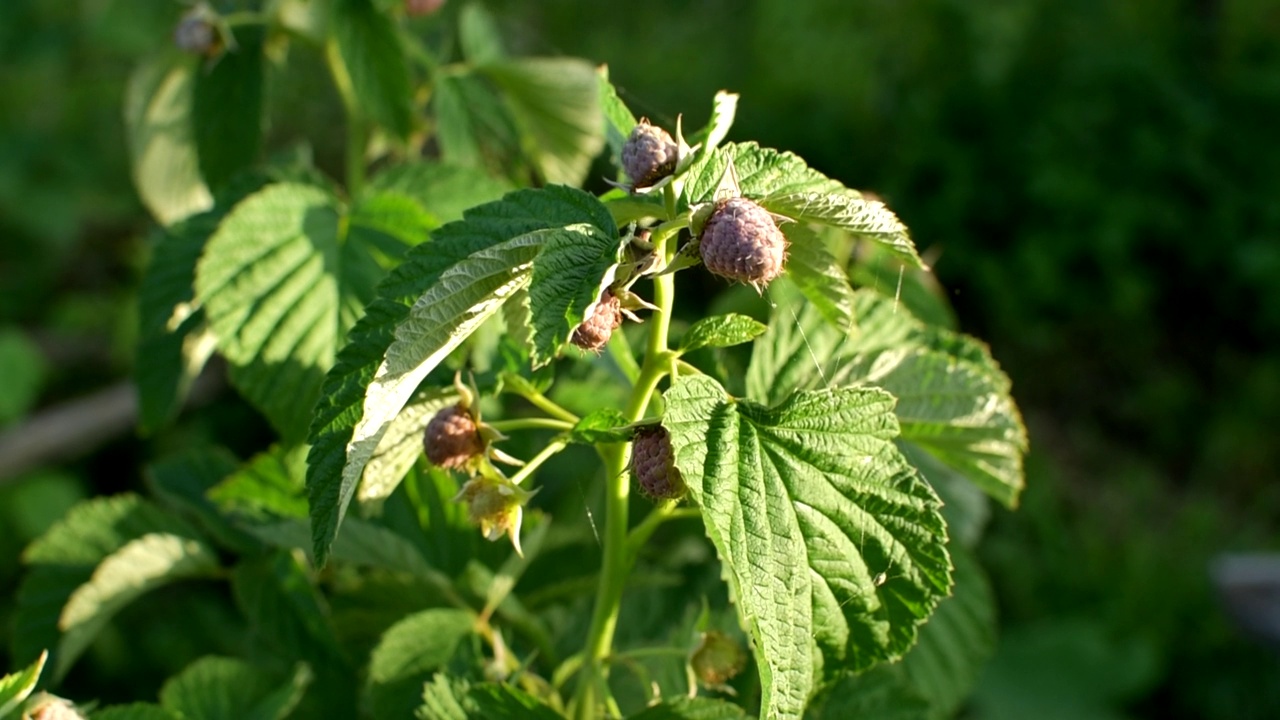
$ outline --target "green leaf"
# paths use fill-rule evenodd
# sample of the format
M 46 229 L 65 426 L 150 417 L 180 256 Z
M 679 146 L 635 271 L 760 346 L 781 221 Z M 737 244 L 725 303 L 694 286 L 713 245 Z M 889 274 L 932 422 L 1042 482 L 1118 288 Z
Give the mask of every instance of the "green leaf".
M 729 397 L 718 383 L 705 376 L 681 377 L 665 395 L 667 407 L 664 423 L 671 433 L 676 463 L 704 517 L 707 533 L 718 551 L 741 619 L 755 643 L 762 684 L 762 715 L 799 718 L 814 685 L 814 651 L 820 653 L 826 673 L 839 668 L 862 669 L 901 656 L 916 640 L 916 628 L 950 590 L 950 564 L 945 547 L 945 529 L 936 496 L 892 444 L 899 427 L 892 413 L 894 399 L 886 392 L 868 388 L 839 388 L 818 392 L 799 391 L 772 408 Z
M 599 300 L 602 290 L 613 283 L 628 240 L 611 227 L 603 229 L 584 223 L 564 228 L 547 237 L 545 244 L 534 260 L 531 279 L 528 290 L 532 314 L 532 360 L 535 369 L 549 364 Z
M 139 337 L 135 357 L 134 379 L 138 388 L 140 427 L 145 434 L 159 430 L 179 412 L 193 381 L 215 350 L 215 338 L 209 330 L 203 310 L 194 298 L 195 268 L 207 241 L 233 206 L 265 185 L 263 178 L 250 178 L 223 191 L 212 209 L 192 216 L 154 234 L 153 247 L 139 290 Z
M 0 679 L 0 720 L 5 718 L 22 704 L 35 688 L 48 658 L 48 654 L 46 650 L 40 654 L 36 661 L 21 671 L 6 675 Z
M 739 97 L 737 93 L 731 93 L 721 90 L 716 93 L 713 102 L 713 110 L 706 127 L 693 134 L 687 141 L 692 145 L 700 145 L 699 154 L 706 155 L 716 148 L 726 137 L 734 121 Z
M 24 416 L 38 397 L 45 373 L 45 361 L 37 346 L 26 337 L 20 330 L 0 327 L 0 428 Z
M 287 449 L 278 446 L 258 455 L 210 489 L 207 495 L 223 512 L 257 520 L 266 520 L 282 517 L 303 518 L 307 516 L 307 503 L 304 486 L 306 446 Z
M 500 300 L 524 286 L 528 275 L 527 264 L 537 252 L 541 236 L 538 231 L 587 222 L 601 229 L 613 226 L 607 210 L 589 194 L 568 188 L 552 187 L 513 193 L 500 201 L 469 210 L 464 221 L 444 226 L 434 233 L 432 241 L 413 248 L 404 261 L 379 288 L 379 296 L 350 334 L 349 341 L 325 381 L 311 433 L 312 448 L 308 456 L 308 482 L 316 560 L 322 565 L 367 463 L 416 384 L 408 375 L 427 376 L 436 362 L 465 339 L 466 334 L 501 306 Z M 420 327 L 433 316 L 446 324 L 437 328 L 433 341 L 445 343 L 430 353 L 428 338 L 416 338 L 415 348 L 431 355 L 408 374 L 395 375 L 413 360 L 404 340 L 410 330 L 396 330 L 409 319 L 413 307 L 412 324 Z M 389 350 L 398 342 L 394 371 Z M 486 268 L 496 273 L 488 278 L 477 275 Z M 449 309 L 438 305 L 448 295 Z M 514 270 L 523 261 L 525 270 Z M 443 375 L 437 384 L 449 382 Z
M 770 290 L 778 307 L 765 336 L 757 343 L 747 375 L 748 395 L 773 403 L 795 390 L 821 386 L 862 384 L 880 386 L 900 397 L 896 410 L 908 452 L 913 444 L 981 487 L 996 500 L 1012 507 L 1024 484 L 1023 458 L 1027 449 L 1026 432 L 1010 392 L 1010 382 L 982 344 L 964 335 L 923 325 L 890 300 L 868 290 L 855 293 L 856 330 L 845 334 L 823 321 L 815 310 L 802 304 L 795 292 L 784 283 L 774 283 Z
M 730 313 L 730 314 L 708 317 L 697 321 L 682 337 L 679 347 L 680 352 L 687 352 L 706 347 L 727 347 L 750 342 L 765 332 L 768 326 L 744 315 Z
M 355 242 L 378 250 L 389 266 L 398 263 L 408 248 L 423 242 L 428 238 L 429 232 L 440 225 L 440 221 L 409 196 L 394 192 L 366 193 L 354 206 L 349 217 L 348 242 Z
M 754 143 L 735 144 L 729 143 L 695 161 L 684 176 L 683 198 L 688 204 L 705 203 L 712 199 L 731 162 L 738 179 L 742 195 L 752 199 L 771 212 L 802 222 L 813 222 L 838 228 L 875 241 L 916 268 L 923 266 L 904 225 L 882 203 L 866 200 L 858 193 L 810 168 L 795 154 L 760 147 Z
M 306 660 L 323 679 L 345 668 L 346 662 L 339 647 L 323 600 L 294 554 L 285 550 L 242 562 L 231 571 L 231 590 L 236 603 L 248 622 L 251 638 L 255 647 L 264 647 L 284 658 Z
M 479 66 L 494 63 L 503 59 L 506 55 L 496 21 L 492 14 L 478 2 L 469 2 L 463 6 L 459 16 L 459 39 L 464 57 L 470 64 Z
M 991 588 L 977 561 L 966 551 L 953 548 L 951 552 L 955 567 L 955 594 L 942 601 L 928 623 L 921 629 L 919 642 L 904 658 L 897 668 L 919 696 L 927 700 L 930 706 L 930 717 L 938 719 L 954 717 L 970 694 L 985 664 L 995 650 L 996 638 L 995 606 Z
M 210 490 L 238 469 L 240 461 L 223 448 L 204 447 L 192 449 L 173 456 L 169 456 L 146 467 L 144 474 L 148 486 L 163 504 L 191 517 L 221 545 L 238 553 L 251 553 L 261 548 L 260 544 L 234 526 L 231 520 L 219 511 L 217 507 L 206 495 Z
M 512 685 L 492 683 L 484 683 L 470 687 L 468 698 L 475 704 L 477 711 L 469 716 L 474 720 L 564 720 L 564 716 L 533 696 Z
M 216 553 L 203 543 L 188 537 L 165 533 L 150 533 L 129 542 L 101 562 L 88 582 L 76 589 L 68 599 L 59 619 L 59 626 L 63 632 L 55 662 L 55 677 L 62 677 L 74 661 L 88 646 L 112 617 L 131 602 L 147 592 L 178 580 L 212 576 L 220 568 Z
M 193 91 L 192 122 L 201 174 L 208 186 L 216 191 L 227 183 L 235 173 L 253 164 L 257 159 L 261 148 L 263 123 L 264 49 L 262 28 L 249 25 L 236 27 L 235 42 L 211 67 L 197 72 Z
M 393 166 L 379 173 L 370 180 L 368 187 L 369 191 L 398 193 L 412 198 L 442 224 L 462 219 L 464 211 L 475 206 L 500 199 L 502 195 L 514 189 L 508 181 L 497 179 L 473 167 L 434 162 L 416 161 Z
M 158 705 L 149 703 L 134 703 L 126 705 L 110 706 L 91 714 L 91 720 L 185 720 Z
M 432 104 L 435 120 L 436 138 L 440 146 L 442 159 L 447 163 L 461 167 L 480 168 L 485 164 L 479 138 L 471 117 L 473 105 L 468 101 L 467 84 L 474 80 L 463 75 L 443 74 L 437 80 L 432 93 Z
M 862 675 L 845 675 L 825 689 L 815 699 L 810 713 L 805 716 L 814 720 L 844 720 L 848 718 L 872 718 L 888 720 L 929 720 L 933 717 L 928 701 L 918 695 L 908 682 L 890 667 L 882 666 Z
M 195 77 L 194 61 L 186 57 L 176 61 L 166 58 L 151 61 L 140 66 L 130 78 L 125 101 L 125 122 L 134 184 L 144 204 L 162 225 L 168 225 L 213 206 L 213 196 L 201 175 L 193 128 L 192 112 Z
M 246 397 L 261 409 L 287 440 L 302 437 L 311 418 L 323 376 L 332 363 L 340 340 L 358 317 L 382 271 L 361 243 L 342 240 L 341 207 L 328 191 L 308 185 L 281 183 L 264 188 L 236 206 L 209 240 L 196 271 L 196 297 L 203 304 L 220 349 L 231 364 L 231 379 Z
M 600 100 L 604 115 L 605 139 L 613 165 L 621 169 L 621 151 L 625 142 L 637 124 L 637 120 L 618 94 L 616 89 L 609 79 L 608 67 L 603 65 L 596 69 L 599 82 Z
M 848 231 L 856 236 L 875 241 L 912 267 L 924 267 L 904 224 L 882 202 L 865 199 L 856 193 L 845 190 L 840 192 L 820 191 L 804 191 L 772 194 L 759 203 L 768 210 L 802 222 L 812 222 Z
M 466 695 L 470 684 L 459 678 L 452 678 L 443 673 L 437 673 L 431 681 L 425 684 L 422 695 L 423 704 L 416 710 L 415 715 L 420 720 L 468 720 Z
M 18 592 L 12 637 L 12 656 L 20 662 L 36 658 L 46 648 L 58 648 L 60 638 L 59 619 L 67 602 L 80 587 L 91 580 L 100 562 L 133 541 L 152 533 L 166 533 L 192 540 L 199 540 L 199 534 L 188 524 L 172 514 L 132 494 L 101 498 L 79 504 L 26 549 L 23 560 L 29 566 Z M 53 651 L 54 668 L 65 667 L 75 658 L 60 660 L 61 649 Z
M 682 197 L 689 204 L 703 203 L 713 200 L 715 192 L 732 161 L 743 196 L 759 201 L 764 198 L 802 192 L 840 193 L 849 191 L 839 183 L 812 169 L 799 157 L 789 152 L 781 152 L 749 142 L 740 144 L 728 143 L 695 160 L 682 178 L 684 185 Z
M 599 95 L 599 86 L 594 67 L 585 61 L 571 58 L 527 58 L 491 64 L 477 69 L 499 88 L 521 132 L 523 149 L 532 160 L 546 183 L 578 186 L 584 181 L 592 161 L 605 145 Z
M 677 698 L 645 709 L 639 713 L 629 716 L 627 720 L 748 720 L 749 716 L 741 707 L 725 701 L 705 698 Z
M 844 270 L 835 258 L 826 250 L 820 237 L 805 225 L 794 223 L 785 223 L 782 228 L 790 243 L 785 268 L 786 273 L 804 296 L 827 320 L 841 330 L 851 330 L 857 322 L 854 313 L 854 291 Z
M 628 428 L 629 422 L 621 412 L 612 408 L 603 408 L 594 411 L 581 419 L 572 429 L 569 434 L 569 439 L 573 442 L 588 444 L 618 442 L 629 442 L 634 434 L 634 430 Z
M 414 109 L 411 103 L 412 93 L 408 67 L 400 37 L 392 20 L 375 8 L 370 0 L 334 0 L 330 28 L 360 109 L 381 126 L 399 139 L 407 138 L 414 126 Z
M 282 683 L 251 664 L 238 659 L 208 656 L 196 661 L 166 683 L 160 693 L 160 700 L 163 707 L 187 720 L 280 720 L 288 715 L 298 703 L 311 679 L 310 672 L 305 665 L 299 665 L 291 678 Z
M 406 717 L 419 706 L 424 684 L 434 672 L 448 663 L 464 639 L 473 634 L 475 617 L 472 613 L 455 609 L 430 609 L 409 616 L 388 629 L 371 655 L 369 670 L 370 691 L 375 712 L 379 717 Z

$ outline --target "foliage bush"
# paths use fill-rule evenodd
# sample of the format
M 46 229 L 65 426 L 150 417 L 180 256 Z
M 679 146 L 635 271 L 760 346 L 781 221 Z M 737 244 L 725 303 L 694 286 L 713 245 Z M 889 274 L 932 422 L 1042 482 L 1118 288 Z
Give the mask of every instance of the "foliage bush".
M 982 533 L 988 496 L 1013 507 L 1022 488 L 1026 437 L 1005 376 L 982 343 L 951 330 L 906 228 L 891 211 L 781 151 L 724 140 L 737 112 L 737 95 L 718 94 L 707 126 L 687 135 L 675 123 L 676 166 L 646 189 L 622 175 L 600 195 L 581 190 L 602 150 L 616 167 L 637 121 L 601 69 L 576 59 L 509 56 L 489 14 L 470 4 L 442 15 L 430 3 L 282 0 L 222 13 L 200 4 L 180 20 L 176 48 L 158 53 L 135 71 L 125 103 L 128 145 L 137 192 L 158 223 L 140 294 L 136 373 L 143 429 L 154 432 L 173 420 L 195 377 L 215 353 L 226 361 L 231 385 L 272 424 L 278 444 L 244 461 L 222 448 L 186 446 L 148 468 L 149 498 L 130 493 L 82 502 L 27 548 L 11 646 L 15 664 L 35 663 L 0 682 L 0 717 L 24 702 L 39 676 L 54 687 L 127 614 L 186 626 L 182 644 L 163 648 L 170 676 L 155 696 L 94 711 L 93 718 L 336 717 L 746 717 L 950 716 L 961 706 L 994 639 L 993 600 L 971 551 Z M 728 197 L 745 197 L 786 236 L 786 276 L 724 293 L 719 311 L 677 310 L 677 283 L 707 285 L 696 249 Z M 304 144 L 278 142 L 264 122 L 274 103 L 322 62 L 345 111 L 343 183 L 318 170 Z M 632 498 L 628 454 L 634 438 L 670 443 L 651 451 L 688 500 Z M 441 412 L 477 431 L 455 471 L 423 459 L 423 431 Z M 597 352 L 574 350 L 576 329 L 612 300 L 645 322 L 623 324 Z M 887 294 L 849 284 L 872 266 L 899 277 Z M 494 462 L 529 458 L 509 475 Z

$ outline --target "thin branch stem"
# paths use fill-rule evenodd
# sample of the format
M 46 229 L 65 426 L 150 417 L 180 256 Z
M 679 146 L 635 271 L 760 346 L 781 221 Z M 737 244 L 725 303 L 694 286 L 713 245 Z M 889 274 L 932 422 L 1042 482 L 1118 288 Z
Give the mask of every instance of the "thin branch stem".
M 579 417 L 548 398 L 541 393 L 530 389 L 522 389 L 508 386 L 508 391 L 520 396 L 547 414 L 571 425 L 575 425 L 580 419 Z
M 573 424 L 564 420 L 549 418 L 518 418 L 485 423 L 497 431 L 504 433 L 521 430 L 540 429 L 567 431 L 573 429 Z
M 347 121 L 345 169 L 346 173 L 346 188 L 349 197 L 356 198 L 362 193 L 365 176 L 365 153 L 367 140 L 364 120 L 348 69 L 340 54 L 335 40 L 330 39 L 325 48 L 326 59 L 334 85 L 342 101 Z
M 511 483 L 518 485 L 526 479 L 542 464 L 548 459 L 561 451 L 568 445 L 567 441 L 561 440 L 554 440 L 516 472 L 510 479 Z

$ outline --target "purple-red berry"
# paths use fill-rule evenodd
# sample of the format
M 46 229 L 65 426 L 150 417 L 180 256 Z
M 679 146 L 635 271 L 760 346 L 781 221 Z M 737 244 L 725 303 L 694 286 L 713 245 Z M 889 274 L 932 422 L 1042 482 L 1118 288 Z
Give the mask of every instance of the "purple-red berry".
M 438 11 L 444 4 L 446 0 L 405 0 L 404 4 L 406 12 L 409 16 L 423 16 L 432 14 Z
M 622 323 L 622 311 L 620 299 L 610 290 L 606 289 L 591 313 L 574 331 L 571 338 L 571 343 L 582 349 L 599 353 L 608 342 L 612 334 Z
M 642 491 L 653 500 L 669 500 L 682 498 L 686 491 L 686 486 L 674 461 L 674 455 L 668 430 L 659 425 L 640 428 L 633 439 L 631 462 L 631 471 Z
M 427 425 L 424 435 L 424 448 L 428 460 L 439 467 L 455 469 L 463 468 L 484 452 L 484 442 L 480 434 L 475 420 L 468 409 L 460 405 L 454 405 L 440 410 Z
M 672 137 L 662 128 L 650 124 L 645 120 L 641 120 L 633 130 L 624 144 L 621 153 L 622 166 L 625 173 L 635 188 L 649 187 L 676 170 L 678 156 L 678 147 Z
M 704 265 L 714 274 L 762 288 L 781 274 L 785 261 L 787 241 L 769 211 L 749 199 L 738 197 L 719 201 L 703 228 L 699 239 L 699 251 Z

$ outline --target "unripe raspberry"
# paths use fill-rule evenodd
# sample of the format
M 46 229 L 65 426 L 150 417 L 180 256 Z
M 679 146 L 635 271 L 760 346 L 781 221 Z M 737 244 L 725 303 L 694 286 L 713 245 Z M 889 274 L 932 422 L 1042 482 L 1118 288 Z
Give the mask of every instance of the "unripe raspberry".
M 749 199 L 739 197 L 720 201 L 704 226 L 700 236 L 699 251 L 704 265 L 714 274 L 762 288 L 781 274 L 785 260 L 786 239 L 768 211 Z
M 620 299 L 610 290 L 606 289 L 592 312 L 574 331 L 571 338 L 571 343 L 582 349 L 597 352 L 601 351 L 610 339 L 612 332 L 622 324 L 622 312 Z
M 732 638 L 720 631 L 711 630 L 703 634 L 699 645 L 693 654 L 690 662 L 696 676 L 705 686 L 720 686 L 740 673 L 746 665 L 747 657 L 745 650 Z
M 633 440 L 631 463 L 632 473 L 643 492 L 652 499 L 657 500 L 679 499 L 686 493 L 686 487 L 679 471 L 675 466 L 674 455 L 669 434 L 666 429 L 660 426 L 650 426 L 639 430 Z
M 484 449 L 484 443 L 480 435 L 475 421 L 468 409 L 459 404 L 441 409 L 427 425 L 424 435 L 424 448 L 428 460 L 439 467 L 456 469 L 465 467 L 468 463 L 481 455 Z
M 174 31 L 174 44 L 182 51 L 198 55 L 211 55 L 216 52 L 220 44 L 220 39 L 214 26 L 208 18 L 206 12 L 200 6 L 183 16 Z
M 622 166 L 625 173 L 632 182 L 634 187 L 640 188 L 649 187 L 676 170 L 678 151 L 677 145 L 671 136 L 662 128 L 651 125 L 645 120 L 641 120 L 633 130 L 624 144 L 621 153 Z

